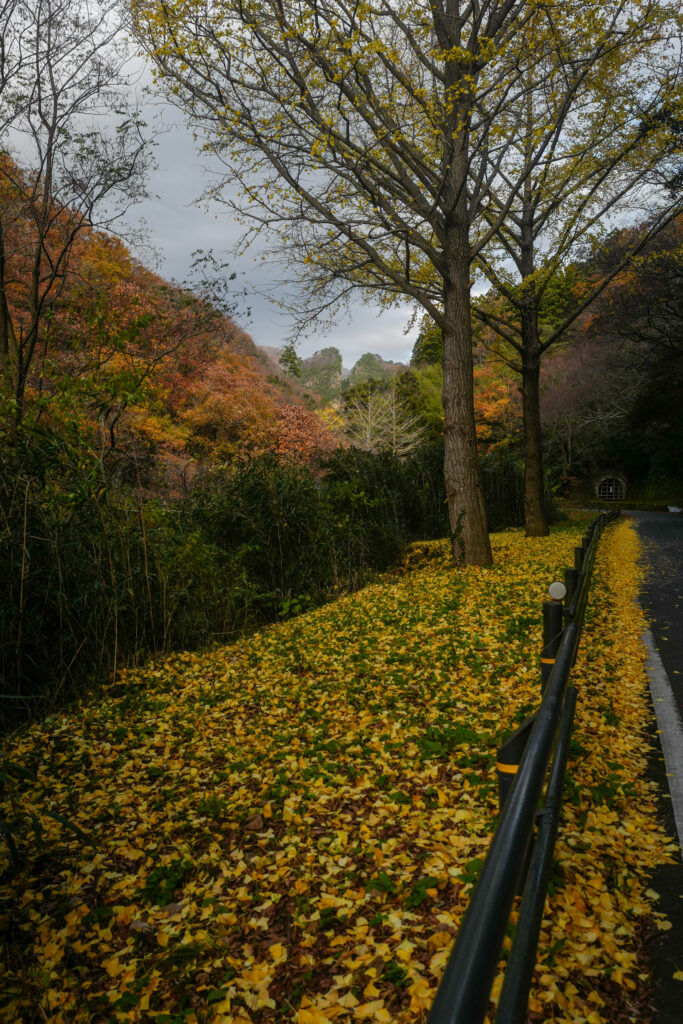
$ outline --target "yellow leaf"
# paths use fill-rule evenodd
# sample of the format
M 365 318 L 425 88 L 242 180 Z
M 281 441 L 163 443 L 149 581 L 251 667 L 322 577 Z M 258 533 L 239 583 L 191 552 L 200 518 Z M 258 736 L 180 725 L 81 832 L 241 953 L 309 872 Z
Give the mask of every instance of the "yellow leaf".
M 296 1020 L 298 1024 L 331 1024 L 330 1018 L 326 1016 L 323 1012 L 314 1008 L 312 1009 L 299 1009 Z
M 393 1018 L 391 1014 L 388 1009 L 384 1008 L 376 1011 L 374 1019 L 382 1024 L 391 1024 Z
M 64 954 L 64 947 L 58 943 L 52 942 L 48 942 L 43 949 L 43 955 L 46 961 L 54 962 L 61 960 Z
M 445 946 L 449 946 L 453 939 L 452 933 L 445 931 L 436 932 L 428 938 L 427 943 L 430 948 L 437 949 L 441 948 Z
M 109 958 L 101 961 L 101 965 L 105 970 L 109 976 L 113 978 L 118 976 L 125 970 L 125 965 L 115 958 Z
M 358 1019 L 364 1019 L 375 1018 L 377 1012 L 383 1009 L 384 1005 L 384 999 L 380 999 L 365 1003 L 357 1007 L 354 1011 L 354 1016 Z
M 448 959 L 449 953 L 449 949 L 441 949 L 432 956 L 429 963 L 429 970 L 435 975 L 439 976 L 441 971 Z
M 433 991 L 423 979 L 418 979 L 407 989 L 410 996 L 410 1009 L 418 1011 L 426 1009 L 431 1006 L 433 999 Z

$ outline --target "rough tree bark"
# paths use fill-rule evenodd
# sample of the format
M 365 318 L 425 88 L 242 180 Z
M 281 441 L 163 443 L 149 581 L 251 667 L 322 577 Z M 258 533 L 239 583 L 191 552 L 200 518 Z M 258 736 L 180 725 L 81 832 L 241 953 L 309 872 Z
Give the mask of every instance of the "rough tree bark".
M 534 314 L 528 316 L 522 315 L 522 334 L 525 339 L 522 362 L 521 385 L 523 416 L 525 465 L 524 482 L 525 532 L 528 537 L 548 536 L 549 532 L 548 516 L 545 505 L 542 436 L 540 412 L 540 352 Z
M 523 283 L 523 303 L 520 310 L 521 320 L 521 382 L 525 459 L 524 482 L 525 532 L 528 537 L 546 536 L 550 533 L 545 498 L 541 419 L 540 412 L 540 365 L 541 351 L 538 327 L 538 304 L 534 276 L 534 209 L 529 179 L 524 187 L 520 237 L 520 263 Z

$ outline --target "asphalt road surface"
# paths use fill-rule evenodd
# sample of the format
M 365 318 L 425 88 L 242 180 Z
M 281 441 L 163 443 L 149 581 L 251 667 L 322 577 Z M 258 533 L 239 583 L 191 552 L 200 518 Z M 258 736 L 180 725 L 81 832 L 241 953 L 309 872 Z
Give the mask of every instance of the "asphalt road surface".
M 645 549 L 646 575 L 641 601 L 648 617 L 658 650 L 671 684 L 679 714 L 683 721 L 683 513 L 656 513 L 635 512 L 627 514 L 634 516 Z
M 681 841 L 683 828 L 681 809 L 683 805 L 683 654 L 683 514 L 632 512 L 644 550 L 645 577 L 640 600 L 651 627 L 651 656 L 648 663 L 655 711 L 659 713 L 659 733 L 654 733 L 650 770 L 660 792 L 660 814 L 669 834 Z M 673 925 L 671 930 L 659 933 L 651 942 L 649 950 L 656 982 L 654 1021 L 658 1024 L 680 1024 L 683 1020 L 683 982 L 673 980 L 674 972 L 683 970 L 683 862 L 679 856 L 678 863 L 657 869 L 652 879 L 652 888 L 660 894 L 659 910 L 667 914 Z

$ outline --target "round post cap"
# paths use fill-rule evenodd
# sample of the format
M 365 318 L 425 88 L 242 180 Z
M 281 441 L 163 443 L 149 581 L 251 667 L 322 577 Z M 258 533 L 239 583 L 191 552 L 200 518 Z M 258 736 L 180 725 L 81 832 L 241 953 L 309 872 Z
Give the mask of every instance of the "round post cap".
M 567 589 L 563 582 L 556 581 L 551 584 L 548 591 L 551 599 L 561 601 L 564 599 L 567 593 Z

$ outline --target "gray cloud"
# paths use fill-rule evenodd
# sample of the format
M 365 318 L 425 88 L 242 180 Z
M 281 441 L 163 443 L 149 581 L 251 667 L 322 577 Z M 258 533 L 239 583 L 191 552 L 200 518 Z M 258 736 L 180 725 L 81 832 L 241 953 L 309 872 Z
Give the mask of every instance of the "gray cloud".
M 150 101 L 144 106 L 147 119 L 161 118 L 165 127 L 156 140 L 157 170 L 150 176 L 149 189 L 154 197 L 140 202 L 128 217 L 131 227 L 137 227 L 143 219 L 156 254 L 156 270 L 166 278 L 184 282 L 189 276 L 193 250 L 211 250 L 222 259 L 241 237 L 242 230 L 224 206 L 198 202 L 199 198 L 211 183 L 215 172 L 182 120 L 182 115 L 168 104 Z M 376 352 L 386 359 L 404 362 L 409 360 L 416 331 L 403 334 L 411 314 L 410 306 L 384 311 L 380 317 L 381 307 L 357 301 L 341 313 L 338 323 L 329 329 L 317 328 L 311 337 L 304 337 L 298 347 L 303 356 L 333 344 L 340 349 L 345 365 L 350 366 L 365 352 Z M 250 318 L 239 314 L 235 317 L 259 345 L 282 345 L 292 327 L 291 319 L 266 296 L 271 292 L 286 305 L 288 294 L 273 279 L 275 271 L 262 261 L 263 254 L 255 243 L 245 255 L 230 260 L 230 268 L 238 273 L 235 288 L 247 288 L 242 306 L 251 310 Z M 135 254 L 149 265 L 150 251 L 140 247 Z M 150 75 L 143 70 L 139 76 L 143 86 Z

